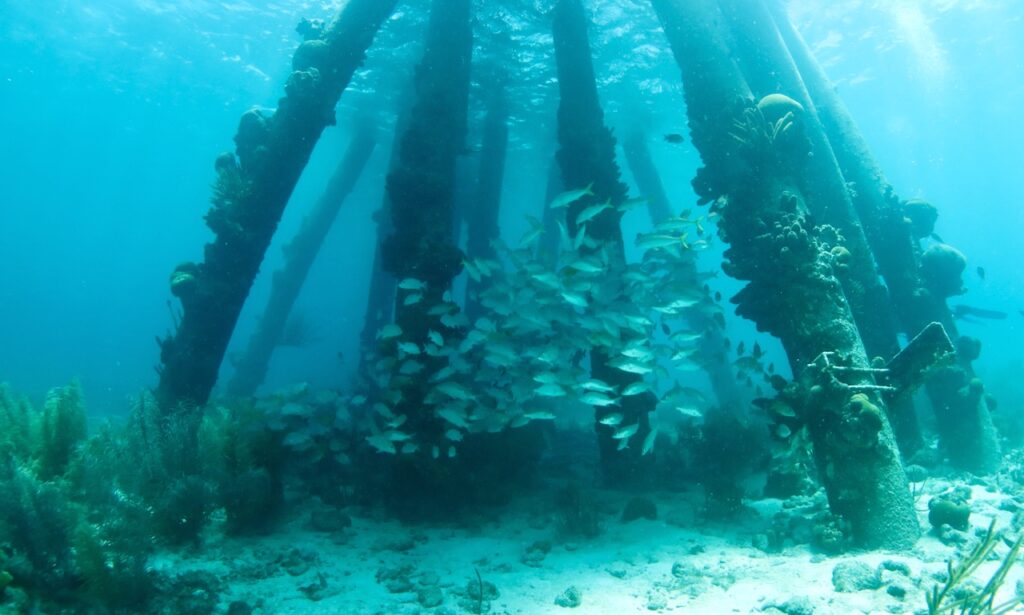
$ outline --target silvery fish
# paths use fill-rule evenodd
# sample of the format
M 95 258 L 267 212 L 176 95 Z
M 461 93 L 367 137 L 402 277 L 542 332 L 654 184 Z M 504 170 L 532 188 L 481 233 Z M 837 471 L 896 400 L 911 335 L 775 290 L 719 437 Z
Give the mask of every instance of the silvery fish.
M 381 328 L 377 335 L 378 339 L 389 339 L 397 337 L 402 334 L 402 329 L 396 324 L 388 324 Z
M 675 406 L 677 411 L 684 416 L 691 418 L 703 418 L 703 414 L 697 408 L 690 406 Z
M 616 400 L 610 398 L 599 392 L 595 392 L 591 391 L 581 396 L 580 401 L 586 404 L 601 407 L 619 404 Z
M 614 388 L 603 381 L 596 379 L 591 379 L 584 382 L 580 385 L 584 390 L 606 392 L 614 392 Z
M 566 290 L 560 293 L 563 298 L 569 303 L 575 306 L 584 308 L 588 306 L 586 299 L 580 294 L 571 292 Z
M 654 446 L 656 439 L 658 429 L 656 427 L 651 429 L 650 433 L 646 436 L 643 442 L 642 447 L 641 456 L 646 455 L 653 451 Z
M 650 387 L 646 383 L 641 381 L 642 382 L 635 382 L 628 385 L 622 392 L 622 396 L 631 396 L 641 394 L 650 390 Z
M 553 413 L 544 411 L 527 412 L 523 416 L 528 419 L 533 420 L 552 420 L 556 417 Z
M 593 182 L 585 188 L 567 191 L 555 197 L 549 205 L 549 209 L 555 209 L 567 207 L 584 196 L 593 196 L 592 190 Z
M 627 212 L 631 210 L 640 205 L 648 203 L 649 199 L 646 197 L 635 197 L 625 201 L 619 205 L 617 209 L 621 212 Z
M 406 354 L 411 355 L 417 355 L 421 353 L 421 349 L 417 344 L 410 342 L 400 342 L 397 346 L 399 351 Z
M 405 290 L 422 290 L 426 288 L 426 284 L 418 279 L 412 278 L 405 278 L 398 283 L 398 288 Z
M 536 388 L 534 391 L 537 395 L 548 397 L 561 397 L 566 395 L 566 391 L 559 385 L 552 383 L 548 383 Z
M 622 427 L 615 432 L 612 437 L 614 439 L 627 439 L 631 437 L 636 434 L 639 428 L 638 422 L 624 427 Z
M 611 209 L 611 205 L 610 201 L 606 201 L 606 202 L 590 206 L 580 212 L 576 219 L 576 225 L 579 226 L 589 221 L 607 209 Z

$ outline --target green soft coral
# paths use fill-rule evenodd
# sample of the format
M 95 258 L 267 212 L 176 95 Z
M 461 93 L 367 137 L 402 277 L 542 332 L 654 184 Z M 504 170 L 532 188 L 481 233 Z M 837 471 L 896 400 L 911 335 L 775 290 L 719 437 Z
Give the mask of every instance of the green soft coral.
M 38 475 L 43 480 L 49 480 L 62 475 L 66 472 L 76 450 L 86 438 L 87 432 L 86 416 L 82 400 L 80 385 L 75 381 L 67 386 L 55 388 L 48 393 L 42 413 L 39 420 L 38 467 Z

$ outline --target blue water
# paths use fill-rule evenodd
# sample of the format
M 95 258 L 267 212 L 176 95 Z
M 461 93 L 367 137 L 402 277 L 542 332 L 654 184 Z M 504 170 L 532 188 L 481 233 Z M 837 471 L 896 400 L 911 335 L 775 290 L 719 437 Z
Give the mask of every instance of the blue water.
M 338 2 L 74 1 L 5 0 L 0 6 L 0 336 L 0 379 L 38 400 L 48 388 L 80 377 L 92 414 L 122 413 L 128 396 L 154 383 L 158 352 L 154 338 L 171 328 L 167 276 L 178 262 L 198 259 L 210 234 L 203 223 L 217 154 L 231 148 L 238 116 L 253 105 L 274 107 L 299 38 L 292 30 L 300 18 L 332 16 Z M 1024 385 L 1020 384 L 1024 297 L 1019 265 L 1024 262 L 1024 182 L 1020 179 L 1024 151 L 1024 4 L 1011 0 L 907 0 L 888 2 L 806 0 L 790 2 L 793 18 L 838 87 L 892 183 L 903 197 L 922 196 L 939 206 L 938 234 L 968 255 L 967 295 L 954 301 L 1008 312 L 1008 320 L 961 326 L 986 344 L 977 369 L 1008 412 L 1024 403 Z M 297 305 L 318 325 L 319 338 L 306 348 L 277 351 L 267 386 L 303 380 L 326 386 L 343 384 L 354 368 L 373 247 L 370 217 L 381 201 L 394 103 L 416 57 L 426 2 L 406 2 L 380 35 L 365 67 L 343 98 L 337 127 L 325 133 L 283 219 L 277 239 L 288 238 L 323 187 L 359 113 L 373 111 L 382 128 L 381 145 L 339 217 Z M 641 0 L 591 0 L 595 67 L 608 122 L 621 132 L 638 119 L 648 127 L 652 150 L 677 211 L 693 204 L 689 181 L 700 161 L 691 145 L 663 143 L 660 133 L 687 133 L 678 72 L 652 10 Z M 549 24 L 539 14 L 545 2 L 480 2 L 477 59 L 507 64 L 513 81 L 513 127 L 502 214 L 502 235 L 514 242 L 526 227 L 523 214 L 539 215 L 553 143 L 556 96 Z M 265 274 L 257 281 L 232 343 L 233 352 L 246 340 L 270 285 Z M 623 234 L 629 239 L 648 224 L 640 210 L 627 216 Z M 280 264 L 280 242 L 274 243 L 263 266 L 264 274 Z M 753 329 L 732 319 L 730 329 L 741 337 Z M 712 268 L 719 257 L 710 251 L 701 258 Z M 736 285 L 718 279 L 725 294 Z

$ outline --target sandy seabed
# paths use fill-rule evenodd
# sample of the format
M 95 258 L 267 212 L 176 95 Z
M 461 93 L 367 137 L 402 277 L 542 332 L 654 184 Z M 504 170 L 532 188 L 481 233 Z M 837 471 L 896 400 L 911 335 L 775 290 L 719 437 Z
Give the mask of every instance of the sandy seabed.
M 622 522 L 620 514 L 632 495 L 608 491 L 592 492 L 601 517 L 600 534 L 592 538 L 574 537 L 562 531 L 551 496 L 523 498 L 462 525 L 403 525 L 371 511 L 347 510 L 331 529 L 312 521 L 310 511 L 295 515 L 270 537 L 224 538 L 214 529 L 195 552 L 161 555 L 156 566 L 177 573 L 195 569 L 211 572 L 223 583 L 222 606 L 227 613 L 305 613 L 462 615 L 481 611 L 494 614 L 775 613 L 806 615 L 873 613 L 926 613 L 925 593 L 945 574 L 947 560 L 971 548 L 995 518 L 997 528 L 1009 528 L 1020 502 L 981 479 L 972 480 L 971 528 L 966 532 L 925 533 L 912 550 L 900 552 L 862 552 L 830 557 L 787 541 L 777 552 L 765 548 L 765 532 L 781 519 L 797 524 L 822 508 L 822 498 L 749 501 L 734 521 L 702 521 L 702 497 L 696 492 L 652 493 L 658 518 Z M 927 529 L 927 499 L 964 482 L 931 479 L 916 485 L 922 527 Z M 1022 570 L 1013 569 L 999 598 L 1009 598 L 1023 587 Z M 975 576 L 982 584 L 1000 563 L 991 560 Z

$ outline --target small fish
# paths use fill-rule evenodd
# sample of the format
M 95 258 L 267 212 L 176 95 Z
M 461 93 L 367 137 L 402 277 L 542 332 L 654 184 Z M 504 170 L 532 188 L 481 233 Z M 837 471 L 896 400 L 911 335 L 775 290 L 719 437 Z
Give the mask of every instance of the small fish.
M 565 249 L 567 249 L 572 245 L 572 241 L 570 237 L 567 229 L 563 221 L 559 220 L 558 219 L 557 224 L 559 228 L 560 245 Z
M 408 306 L 413 305 L 419 303 L 423 299 L 423 295 L 420 293 L 411 293 L 407 295 L 403 301 L 403 305 Z
M 444 343 L 444 339 L 439 332 L 433 330 L 429 330 L 427 335 L 429 340 L 438 347 L 443 347 Z
M 589 221 L 594 218 L 602 212 L 612 207 L 610 200 L 603 203 L 597 204 L 586 208 L 579 213 L 576 219 L 576 225 L 579 226 Z
M 394 444 L 394 441 L 387 437 L 386 433 L 380 433 L 368 437 L 367 442 L 379 452 L 391 454 L 397 454 L 397 449 Z
M 604 270 L 604 266 L 598 260 L 588 257 L 578 259 L 567 266 L 571 268 L 586 273 L 597 273 Z
M 482 281 L 483 276 L 481 272 L 473 263 L 469 261 L 463 260 L 463 267 L 469 277 L 478 282 Z
M 622 392 L 622 396 L 631 396 L 641 394 L 650 390 L 650 386 L 646 383 L 641 381 L 629 384 Z
M 622 371 L 643 375 L 651 372 L 652 368 L 638 361 L 632 360 L 627 361 L 615 361 L 611 363 L 611 366 Z
M 952 309 L 954 318 L 963 319 L 968 317 L 972 317 L 999 320 L 1006 319 L 1008 315 L 1004 312 L 975 307 L 962 304 L 952 306 Z
M 449 408 L 445 408 L 438 411 L 438 416 L 454 426 L 464 429 L 468 429 L 469 425 L 462 413 L 454 409 Z
M 447 304 L 440 304 L 430 308 L 427 313 L 431 316 L 440 316 L 448 314 L 454 309 L 454 306 Z
M 986 278 L 986 272 L 984 268 L 980 266 L 976 267 L 976 272 L 978 276 L 981 280 L 985 280 Z
M 426 288 L 426 284 L 424 282 L 414 278 L 405 278 L 398 283 L 398 288 L 405 290 L 414 290 L 418 291 Z
M 703 334 L 696 331 L 689 331 L 681 330 L 671 335 L 669 339 L 674 342 L 683 344 L 687 343 L 691 343 L 702 338 Z
M 592 196 L 593 182 L 585 188 L 567 191 L 555 197 L 549 205 L 549 209 L 555 209 L 567 207 L 578 200 L 586 196 Z
M 787 418 L 794 418 L 797 416 L 795 410 L 788 404 L 776 400 L 772 400 L 769 405 L 770 410 L 775 414 Z
M 417 355 L 421 353 L 421 349 L 417 344 L 410 342 L 400 342 L 397 346 L 400 351 L 406 354 L 411 355 Z
M 461 431 L 454 429 L 450 429 L 445 432 L 445 437 L 449 440 L 454 442 L 458 442 L 463 440 L 463 435 Z
M 612 437 L 614 439 L 627 439 L 631 437 L 636 434 L 639 428 L 639 423 L 634 423 L 627 426 L 622 427 L 615 431 Z
M 521 414 L 514 417 L 509 423 L 509 427 L 513 428 L 517 428 L 525 426 L 529 423 L 529 419 L 524 415 Z
M 547 397 L 561 397 L 567 394 L 564 388 L 557 384 L 553 383 L 548 383 L 534 389 L 534 391 L 537 395 Z
M 620 354 L 629 358 L 643 360 L 648 360 L 653 358 L 653 352 L 649 349 L 637 346 L 639 347 L 629 347 L 622 350 Z
M 436 387 L 436 390 L 450 398 L 463 401 L 474 400 L 474 395 L 468 389 L 459 383 L 449 381 L 441 384 Z
M 588 392 L 581 397 L 579 400 L 586 404 L 598 407 L 603 407 L 611 405 L 618 405 L 618 401 L 614 400 L 599 392 Z
M 600 418 L 599 421 L 601 424 L 614 427 L 619 425 L 624 418 L 622 414 L 618 413 L 611 413 Z
M 444 314 L 440 319 L 445 326 L 454 329 L 468 327 L 469 323 L 468 319 L 464 313 L 458 313 L 456 314 Z
M 738 356 L 742 356 L 744 354 L 745 350 L 745 346 L 744 341 L 740 341 L 736 348 L 736 352 Z
M 556 383 L 561 379 L 557 374 L 550 372 L 543 372 L 534 376 L 533 380 L 541 384 L 551 384 Z
M 388 324 L 381 328 L 377 335 L 377 339 L 391 339 L 400 336 L 403 331 L 397 324 Z
M 669 143 L 674 144 L 682 144 L 685 140 L 683 135 L 678 133 L 669 133 L 664 135 L 664 140 Z
M 534 243 L 544 232 L 544 226 L 538 222 L 535 224 L 531 224 L 532 228 L 522 238 L 519 243 L 519 247 L 520 249 L 528 247 Z M 533 222 L 537 220 L 531 217 Z
M 557 275 L 551 272 L 542 272 L 544 273 L 533 274 L 531 277 L 541 283 L 554 289 L 560 289 L 561 283 Z
M 675 300 L 668 304 L 668 308 L 677 310 L 690 308 L 698 304 L 701 299 L 697 297 L 684 297 Z
M 662 234 L 638 234 L 635 241 L 635 245 L 642 250 L 661 249 L 671 247 L 687 247 L 686 241 L 686 235 L 677 236 Z
M 522 416 L 530 420 L 553 420 L 557 417 L 553 413 L 545 411 L 535 411 L 526 413 Z
M 776 428 L 775 432 L 778 437 L 782 439 L 788 438 L 792 433 L 791 428 L 784 424 L 779 424 Z
M 583 226 L 579 226 L 579 220 L 578 223 L 578 231 L 574 240 L 572 244 L 574 250 L 579 251 L 584 242 L 586 237 L 586 228 L 585 223 Z
M 424 365 L 418 361 L 411 359 L 402 363 L 399 369 L 399 373 L 403 375 L 416 375 L 424 369 Z
M 641 455 L 646 455 L 652 452 L 653 450 L 657 435 L 658 428 L 656 427 L 650 431 L 643 441 Z
M 572 305 L 579 307 L 586 308 L 588 304 L 585 298 L 580 294 L 568 291 L 569 290 L 564 290 L 560 293 L 564 300 Z
M 629 211 L 635 208 L 640 205 L 648 203 L 649 199 L 646 197 L 635 197 L 627 200 L 620 204 L 617 208 L 619 211 L 624 213 Z
M 691 406 L 676 406 L 675 408 L 678 412 L 684 416 L 691 418 L 703 418 L 703 414 L 700 410 L 695 407 Z
M 603 392 L 607 393 L 610 392 L 614 392 L 614 388 L 603 381 L 596 379 L 591 379 L 584 382 L 579 386 L 585 390 Z
M 763 351 L 758 342 L 755 342 L 753 347 L 752 354 L 754 358 L 761 358 L 763 355 Z

